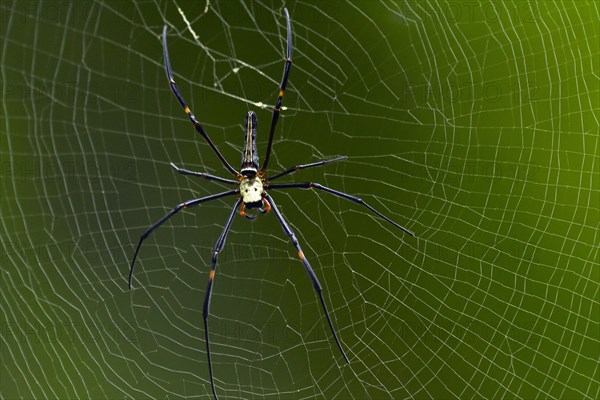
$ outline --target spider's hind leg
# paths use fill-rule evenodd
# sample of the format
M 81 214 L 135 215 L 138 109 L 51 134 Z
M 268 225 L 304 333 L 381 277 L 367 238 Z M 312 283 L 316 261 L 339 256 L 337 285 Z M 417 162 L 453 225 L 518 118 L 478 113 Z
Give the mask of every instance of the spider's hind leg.
M 241 199 L 239 199 L 234 205 L 222 232 L 215 246 L 212 258 L 212 262 L 211 269 L 209 273 L 209 280 L 207 286 L 203 308 L 203 317 L 205 332 L 205 340 L 209 370 L 210 382 L 214 397 L 218 399 L 214 382 L 209 335 L 209 324 L 208 324 L 210 313 L 210 305 L 217 264 L 218 256 L 222 250 L 225 244 L 226 238 L 234 218 L 237 207 L 241 203 Z
M 270 204 L 278 220 L 286 235 L 290 238 L 298 253 L 298 255 L 304 266 L 313 284 L 314 289 L 318 296 L 323 310 L 331 330 L 334 339 L 347 364 L 349 364 L 349 360 L 338 338 L 329 314 L 322 292 L 322 287 L 310 264 L 306 258 L 294 233 L 287 223 L 271 197 L 267 194 L 265 194 L 265 198 Z

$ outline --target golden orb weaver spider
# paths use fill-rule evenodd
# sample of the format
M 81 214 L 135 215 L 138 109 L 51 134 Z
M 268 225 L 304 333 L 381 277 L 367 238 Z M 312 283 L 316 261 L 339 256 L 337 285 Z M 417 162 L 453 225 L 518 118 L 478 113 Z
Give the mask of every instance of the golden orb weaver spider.
M 218 256 L 224 245 L 235 214 L 239 206 L 239 213 L 249 219 L 254 219 L 258 215 L 249 215 L 243 210 L 257 208 L 261 214 L 273 211 L 285 234 L 290 238 L 319 298 L 323 310 L 335 341 L 347 364 L 349 360 L 344 351 L 331 321 L 322 292 L 322 287 L 310 264 L 306 258 L 294 233 L 282 215 L 272 197 L 268 194 L 266 190 L 294 188 L 309 189 L 314 188 L 354 202 L 365 207 L 378 216 L 414 237 L 412 232 L 393 221 L 357 197 L 311 182 L 271 184 L 273 180 L 307 168 L 319 167 L 330 163 L 347 159 L 345 156 L 295 166 L 265 178 L 263 177 L 268 165 L 275 128 L 279 117 L 282 100 L 286 87 L 292 62 L 291 23 L 288 10 L 284 8 L 287 27 L 287 54 L 277 102 L 273 110 L 269 138 L 264 161 L 260 170 L 256 144 L 257 116 L 250 110 L 246 115 L 244 121 L 245 135 L 241 167 L 239 172 L 229 164 L 214 144 L 183 99 L 173 78 L 168 52 L 166 38 L 167 25 L 163 27 L 162 40 L 164 61 L 169 84 L 176 98 L 183 108 L 197 132 L 202 136 L 227 170 L 234 176 L 236 180 L 223 178 L 206 173 L 182 169 L 171 163 L 174 170 L 180 174 L 200 177 L 213 181 L 234 185 L 236 189 L 184 202 L 178 205 L 149 228 L 141 235 L 131 263 L 128 282 L 131 290 L 135 262 L 143 241 L 156 229 L 182 209 L 198 205 L 205 202 L 229 196 L 238 196 L 214 249 L 211 268 L 203 308 L 204 331 L 211 387 L 215 398 L 218 399 L 214 383 L 209 338 L 208 322 L 210 303 Z

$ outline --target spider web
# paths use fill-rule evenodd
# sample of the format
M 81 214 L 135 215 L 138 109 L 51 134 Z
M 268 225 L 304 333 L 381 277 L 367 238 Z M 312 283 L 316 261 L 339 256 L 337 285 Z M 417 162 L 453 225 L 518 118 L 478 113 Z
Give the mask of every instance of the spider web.
M 354 204 L 312 190 L 271 192 L 297 235 L 325 290 L 325 299 L 351 364 L 343 364 L 310 282 L 273 215 L 262 216 L 252 223 L 236 217 L 220 258 L 211 308 L 211 341 L 217 393 L 223 398 L 346 399 L 456 398 L 529 398 L 594 399 L 599 397 L 599 163 L 598 4 L 593 2 L 305 2 L 285 2 L 292 18 L 294 61 L 270 165 L 272 171 L 343 154 L 349 160 L 289 176 L 292 181 L 312 180 L 358 196 L 417 234 L 413 239 Z M 2 1 L 2 179 L 1 398 L 211 398 L 202 324 L 202 306 L 212 251 L 234 199 L 218 200 L 178 214 L 144 242 L 131 291 L 125 288 L 130 259 L 141 233 L 179 202 L 226 190 L 221 185 L 175 174 L 168 164 L 227 176 L 205 142 L 195 133 L 166 84 L 159 36 L 165 23 L 175 78 L 186 100 L 226 158 L 236 167 L 241 149 L 243 114 L 251 108 L 259 114 L 259 149 L 262 155 L 283 65 L 285 23 L 280 2 L 47 2 Z

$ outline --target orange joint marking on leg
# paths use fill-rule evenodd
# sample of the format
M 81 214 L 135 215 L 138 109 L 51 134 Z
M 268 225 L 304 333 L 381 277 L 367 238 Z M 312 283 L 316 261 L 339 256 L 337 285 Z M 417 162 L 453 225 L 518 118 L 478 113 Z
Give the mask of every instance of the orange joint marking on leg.
M 300 251 L 302 250 L 298 251 L 298 255 L 301 260 L 304 260 L 305 258 L 305 257 L 302 251 Z
M 213 280 L 214 279 L 215 271 L 216 270 L 211 270 L 209 273 L 209 280 Z
M 269 202 L 264 198 L 263 199 L 263 203 L 265 206 L 264 210 L 266 214 L 267 213 L 270 212 L 271 208 L 271 206 Z
M 188 115 L 190 112 L 190 111 L 189 107 L 185 107 L 185 111 Z
M 282 88 L 279 93 L 279 97 L 282 97 L 284 95 L 284 91 Z

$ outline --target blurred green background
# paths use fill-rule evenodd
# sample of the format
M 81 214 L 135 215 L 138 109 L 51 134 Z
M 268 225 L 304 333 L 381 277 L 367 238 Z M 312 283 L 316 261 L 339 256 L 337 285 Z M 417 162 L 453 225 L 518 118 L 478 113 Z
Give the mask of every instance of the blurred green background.
M 212 303 L 211 334 L 216 386 L 220 398 L 342 399 L 519 398 L 594 399 L 600 397 L 599 264 L 599 10 L 595 2 L 288 2 L 293 27 L 294 63 L 274 146 L 271 171 L 339 155 L 349 155 L 348 161 L 292 175 L 290 181 L 314 180 L 358 196 L 417 234 L 413 239 L 349 202 L 311 191 L 271 193 L 290 222 L 325 289 L 326 300 L 351 364 L 344 365 L 306 274 L 272 214 L 252 222 L 236 218 L 220 261 Z M 212 251 L 234 199 L 211 202 L 179 214 L 144 243 L 131 292 L 125 287 L 130 259 L 141 233 L 179 202 L 226 190 L 217 184 L 174 174 L 168 163 L 227 177 L 215 156 L 190 125 L 166 83 L 160 40 L 163 24 L 168 25 L 168 41 L 175 78 L 186 100 L 224 155 L 237 167 L 241 153 L 243 113 L 255 109 L 259 119 L 259 149 L 262 155 L 284 61 L 285 25 L 281 2 L 3 1 L 1 5 L 2 64 L 1 183 L 1 335 L 0 398 L 211 398 L 202 325 L 202 305 Z

